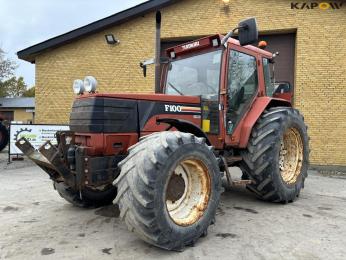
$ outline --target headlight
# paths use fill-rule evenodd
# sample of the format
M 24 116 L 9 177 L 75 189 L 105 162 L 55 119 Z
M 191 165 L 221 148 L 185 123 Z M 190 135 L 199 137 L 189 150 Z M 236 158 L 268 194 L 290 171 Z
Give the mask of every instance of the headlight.
M 78 95 L 83 94 L 84 90 L 85 92 L 83 81 L 79 79 L 75 80 L 74 79 L 73 85 L 73 89 L 74 93 Z
M 92 93 L 96 91 L 97 84 L 97 80 L 92 76 L 86 76 L 84 80 L 84 89 L 88 92 L 92 92 Z

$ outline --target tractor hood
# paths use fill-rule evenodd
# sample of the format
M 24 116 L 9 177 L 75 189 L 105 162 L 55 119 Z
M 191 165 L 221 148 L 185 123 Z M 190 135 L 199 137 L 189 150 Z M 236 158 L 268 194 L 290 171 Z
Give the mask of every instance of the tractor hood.
M 79 133 L 139 133 L 144 127 L 149 120 L 164 115 L 170 118 L 193 115 L 201 115 L 200 97 L 190 96 L 182 96 L 159 94 L 132 94 L 93 94 L 83 95 L 79 97 L 74 101 L 70 117 L 70 130 Z

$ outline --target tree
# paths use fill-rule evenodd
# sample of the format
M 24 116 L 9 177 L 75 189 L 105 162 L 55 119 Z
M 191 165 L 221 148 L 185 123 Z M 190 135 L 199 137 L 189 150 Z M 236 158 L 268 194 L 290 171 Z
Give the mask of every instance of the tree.
M 7 80 L 2 83 L 3 87 L 4 88 L 6 92 L 6 96 L 13 97 L 19 97 L 23 95 L 26 91 L 27 86 L 26 85 L 24 81 L 23 77 L 15 78 L 17 77 L 11 77 L 11 78 Z
M 0 82 L 14 75 L 14 71 L 17 67 L 17 66 L 14 62 L 9 59 L 6 59 L 5 57 L 5 53 L 0 47 Z
M 0 47 L 0 97 L 7 97 L 30 96 L 30 97 L 35 95 L 35 89 L 27 89 L 27 87 L 24 81 L 23 77 L 16 78 L 14 75 L 14 72 L 17 67 L 17 64 L 13 61 L 5 57 L 5 53 Z
M 3 85 L 1 81 L 0 82 L 0 99 L 2 97 L 6 97 L 7 95 L 6 89 Z
M 35 97 L 35 86 L 34 86 L 30 88 L 25 91 L 22 96 L 25 97 Z
M 5 54 L 3 50 L 0 47 L 0 97 L 3 97 L 8 95 L 7 90 L 7 83 L 12 83 L 13 81 L 14 80 L 7 82 L 9 79 L 9 78 L 13 77 L 14 73 L 14 69 L 15 70 L 17 66 L 14 62 L 9 59 L 5 58 Z

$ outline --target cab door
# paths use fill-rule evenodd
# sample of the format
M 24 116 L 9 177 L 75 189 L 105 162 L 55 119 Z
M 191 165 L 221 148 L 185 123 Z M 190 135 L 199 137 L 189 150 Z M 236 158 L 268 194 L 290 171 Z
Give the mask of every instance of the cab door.
M 241 48 L 233 48 L 229 50 L 226 87 L 227 96 L 226 105 L 226 135 L 232 135 L 235 129 L 250 108 L 253 101 L 258 93 L 259 83 L 259 77 L 257 65 L 257 58 L 256 54 L 240 47 Z

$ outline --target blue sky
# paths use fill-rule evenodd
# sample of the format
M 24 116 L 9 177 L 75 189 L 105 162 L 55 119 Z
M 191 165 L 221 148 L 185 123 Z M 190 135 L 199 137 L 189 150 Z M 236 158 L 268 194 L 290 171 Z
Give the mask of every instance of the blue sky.
M 5 51 L 7 56 L 14 60 L 19 66 L 16 72 L 16 76 L 23 76 L 28 86 L 35 85 L 35 66 L 27 62 L 17 59 L 16 52 L 30 46 L 84 25 L 113 14 L 146 1 L 144 0 L 65 0 L 54 1 L 48 0 L 0 0 L 0 47 Z

